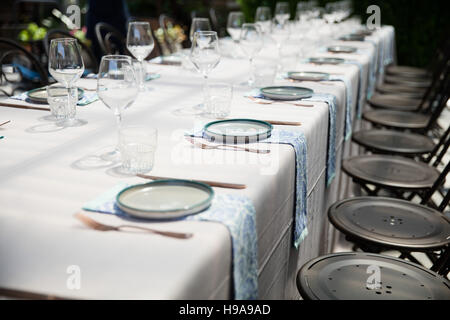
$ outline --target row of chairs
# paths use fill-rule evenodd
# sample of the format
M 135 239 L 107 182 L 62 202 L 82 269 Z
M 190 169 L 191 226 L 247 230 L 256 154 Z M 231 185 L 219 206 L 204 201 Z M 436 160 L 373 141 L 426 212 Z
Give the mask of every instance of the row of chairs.
M 444 214 L 450 203 L 450 191 L 443 186 L 450 169 L 447 151 L 450 145 L 450 123 L 442 115 L 450 98 L 450 45 L 448 40 L 437 52 L 431 67 L 427 70 L 393 65 L 387 68 L 384 83 L 377 87 L 377 92 L 368 102 L 372 109 L 363 113 L 363 119 L 372 125 L 373 129 L 354 132 L 352 140 L 369 153 L 343 160 L 342 169 L 367 196 L 356 197 L 339 201 L 331 206 L 328 211 L 329 222 L 353 244 L 353 252 L 326 255 L 310 261 L 301 268 L 297 276 L 297 285 L 300 293 L 304 299 L 450 299 L 450 283 L 447 278 L 450 271 L 450 219 Z M 399 252 L 398 257 L 391 257 L 391 252 Z

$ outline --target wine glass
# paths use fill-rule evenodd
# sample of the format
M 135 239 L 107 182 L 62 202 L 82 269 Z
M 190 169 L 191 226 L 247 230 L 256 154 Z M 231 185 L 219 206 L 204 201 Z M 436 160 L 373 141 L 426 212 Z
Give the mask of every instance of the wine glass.
M 287 2 L 278 2 L 276 3 L 275 14 L 275 18 L 278 23 L 283 25 L 289 20 L 290 16 L 290 12 L 289 3 Z
M 228 16 L 227 25 L 227 31 L 235 43 L 238 43 L 239 41 L 241 29 L 242 26 L 245 22 L 244 14 L 243 13 L 239 11 L 234 11 L 236 12 L 230 12 Z
M 203 89 L 204 99 L 203 109 L 207 112 L 209 111 L 209 101 L 208 78 L 211 71 L 217 66 L 220 61 L 219 39 L 216 31 L 196 31 L 194 34 L 190 55 L 190 59 L 197 71 L 203 75 L 204 81 Z
M 290 27 L 288 23 L 282 23 L 278 20 L 277 19 L 273 25 L 272 32 L 272 37 L 276 43 L 279 55 L 278 66 L 280 69 L 281 65 L 281 55 L 282 57 L 281 50 L 282 44 L 289 40 L 290 34 Z
M 49 61 L 48 66 L 49 72 L 55 80 L 61 84 L 66 88 L 68 93 L 67 98 L 67 110 L 71 110 L 73 105 L 77 103 L 78 99 L 78 95 L 76 94 L 72 96 L 71 94 L 74 84 L 82 75 L 85 69 L 83 59 L 79 47 L 77 39 L 69 38 L 60 38 L 51 40 L 49 51 Z M 61 124 L 65 126 L 77 126 L 86 123 L 72 117 Z
M 243 51 L 249 59 L 251 72 L 250 73 L 250 77 L 247 84 L 251 87 L 254 85 L 255 81 L 253 65 L 253 60 L 255 56 L 259 53 L 262 48 L 263 44 L 263 38 L 260 26 L 258 24 L 246 23 L 242 26 L 240 37 L 240 45 Z
M 257 8 L 255 16 L 255 24 L 259 25 L 262 33 L 265 35 L 270 34 L 271 30 L 272 21 L 272 17 L 270 8 L 265 6 L 262 6 Z
M 130 52 L 138 61 L 140 65 L 139 72 L 137 78 L 140 91 L 145 91 L 144 79 L 146 74 L 146 69 L 143 62 L 146 57 L 153 51 L 154 47 L 154 40 L 151 33 L 150 24 L 147 22 L 140 22 L 136 21 L 129 23 L 126 44 L 127 44 L 127 48 Z
M 115 116 L 118 129 L 118 133 L 120 131 L 123 110 L 129 107 L 135 100 L 138 93 L 138 89 L 136 85 L 136 78 L 132 63 L 131 57 L 123 55 L 107 55 L 102 57 L 97 78 L 97 93 L 100 99 L 108 108 L 112 110 Z M 118 147 L 113 151 L 103 155 L 102 158 L 109 161 L 118 161 L 120 158 Z
M 194 38 L 195 32 L 200 31 L 212 31 L 209 19 L 207 18 L 193 18 L 191 25 L 190 32 L 190 37 L 191 43 L 193 42 Z

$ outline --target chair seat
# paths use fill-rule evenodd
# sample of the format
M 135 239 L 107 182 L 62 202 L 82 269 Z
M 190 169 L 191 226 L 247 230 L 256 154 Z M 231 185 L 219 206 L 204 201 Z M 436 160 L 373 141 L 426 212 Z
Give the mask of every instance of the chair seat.
M 384 79 L 384 82 L 389 84 L 393 84 L 411 87 L 416 88 L 428 88 L 431 84 L 431 80 L 427 79 L 414 78 L 410 78 L 392 75 L 386 75 Z
M 430 116 L 423 114 L 415 112 L 410 112 L 391 110 L 375 110 L 371 111 L 363 112 L 363 118 L 368 121 L 374 124 L 393 128 L 404 129 L 418 130 L 426 128 L 430 120 Z
M 439 171 L 434 168 L 429 166 L 424 163 L 415 161 L 408 158 L 395 156 L 379 155 L 366 155 L 350 158 L 344 161 L 342 167 L 344 171 L 353 178 L 363 182 L 386 188 L 394 189 L 413 190 L 423 190 L 432 187 L 439 175 Z
M 377 86 L 377 91 L 384 94 L 394 94 L 408 98 L 413 99 L 422 99 L 426 93 L 426 89 L 421 88 L 417 88 L 399 85 L 392 84 L 388 84 L 384 83 Z
M 450 223 L 439 211 L 407 201 L 390 198 L 374 197 L 360 197 L 340 201 L 329 208 L 328 215 L 331 223 L 344 234 L 382 246 L 400 250 L 405 249 L 422 251 L 429 250 L 437 250 L 444 247 L 450 243 Z
M 297 274 L 297 287 L 303 299 L 318 300 L 383 300 L 387 299 L 408 300 L 450 300 L 450 281 L 427 269 L 411 262 L 387 256 L 365 253 L 337 253 L 316 258 L 305 264 Z M 374 267 L 378 267 L 380 271 L 379 288 L 372 289 L 368 288 L 370 276 Z
M 386 73 L 390 75 L 398 75 L 403 77 L 422 78 L 428 78 L 429 76 L 428 72 L 424 69 L 406 66 L 391 65 L 386 68 Z
M 369 105 L 374 108 L 388 109 L 402 111 L 414 111 L 418 109 L 420 105 L 421 100 L 404 97 L 393 94 L 374 94 L 371 99 L 368 100 Z
M 435 145 L 432 139 L 423 135 L 389 130 L 361 130 L 363 131 L 354 132 L 352 136 L 353 141 L 362 146 L 374 151 L 403 155 L 418 155 L 431 153 Z

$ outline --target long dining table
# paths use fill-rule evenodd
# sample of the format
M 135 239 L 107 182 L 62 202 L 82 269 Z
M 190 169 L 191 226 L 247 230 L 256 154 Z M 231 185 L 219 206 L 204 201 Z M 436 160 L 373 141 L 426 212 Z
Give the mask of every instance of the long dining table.
M 96 161 L 99 155 L 117 142 L 117 130 L 112 112 L 100 101 L 77 108 L 77 117 L 88 122 L 83 126 L 64 128 L 58 127 L 45 119 L 50 113 L 46 111 L 3 106 L 2 102 L 30 106 L 27 102 L 8 99 L 0 101 L 0 120 L 12 121 L 0 128 L 0 169 L 0 288 L 46 296 L 81 299 L 234 299 L 232 244 L 228 230 L 222 223 L 188 220 L 166 221 L 132 221 L 127 223 L 165 230 L 194 233 L 192 239 L 180 240 L 146 233 L 102 232 L 86 228 L 73 216 L 88 202 L 117 185 L 145 183 L 146 179 L 122 174 L 115 164 L 104 164 Z M 161 74 L 159 78 L 149 82 L 147 92 L 140 92 L 134 104 L 123 112 L 123 124 L 144 123 L 158 129 L 158 145 L 151 175 L 181 179 L 204 180 L 246 184 L 245 190 L 214 188 L 216 194 L 240 194 L 251 200 L 256 212 L 258 299 L 298 299 L 299 295 L 294 281 L 298 268 L 311 259 L 331 251 L 335 235 L 327 220 L 327 209 L 334 202 L 350 194 L 348 178 L 339 170 L 342 159 L 359 151 L 344 136 L 346 109 L 346 87 L 344 81 L 292 83 L 281 77 L 275 80 L 276 85 L 295 85 L 311 88 L 315 92 L 333 94 L 337 100 L 336 125 L 336 176 L 329 187 L 325 180 L 329 123 L 329 106 L 323 102 L 307 102 L 314 107 L 297 106 L 285 103 L 259 104 L 245 97 L 249 89 L 239 84 L 247 80 L 249 69 L 248 60 L 224 56 L 211 75 L 211 81 L 234 83 L 230 118 L 245 118 L 299 122 L 307 144 L 307 233 L 297 249 L 293 245 L 294 200 L 296 180 L 294 149 L 289 145 L 279 144 L 267 146 L 272 152 L 264 155 L 226 150 L 206 150 L 194 147 L 184 139 L 185 132 L 213 120 L 197 114 L 195 106 L 203 101 L 202 76 L 181 66 L 148 63 L 147 70 Z M 339 57 L 358 62 L 354 64 L 320 65 L 303 62 L 297 65 L 296 70 L 318 71 L 341 75 L 351 84 L 353 131 L 362 126 L 357 113 L 358 97 L 363 108 L 370 89 L 370 73 L 374 72 L 376 82 L 382 80 L 384 65 L 393 60 L 394 28 L 384 25 L 364 42 L 332 42 L 359 47 L 359 52 L 351 54 L 333 54 L 319 50 L 316 56 Z M 115 215 L 90 212 L 90 217 L 107 224 L 116 225 L 123 223 L 123 219 Z M 268 43 L 257 58 L 272 63 L 277 63 L 277 51 L 275 45 Z M 77 84 L 88 92 L 96 88 L 96 79 L 81 79 Z M 80 285 L 75 288 L 68 284 L 74 265 L 79 269 Z

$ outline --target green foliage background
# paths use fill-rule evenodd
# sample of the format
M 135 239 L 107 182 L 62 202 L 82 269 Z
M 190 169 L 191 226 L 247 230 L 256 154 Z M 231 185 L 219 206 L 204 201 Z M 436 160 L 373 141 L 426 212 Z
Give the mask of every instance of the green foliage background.
M 374 4 L 379 6 L 381 10 L 381 23 L 394 26 L 396 30 L 396 36 L 398 63 L 404 65 L 410 65 L 422 67 L 426 66 L 432 57 L 437 45 L 445 39 L 450 37 L 450 0 L 353 0 L 354 14 L 360 16 L 364 22 L 369 15 L 366 12 L 367 7 Z M 277 0 L 237 0 L 240 4 L 243 11 L 249 21 L 253 21 L 254 15 L 257 7 L 263 5 L 269 6 L 274 8 Z M 292 14 L 294 14 L 298 0 L 290 0 Z M 333 1 L 322 0 L 318 2 L 322 5 Z

